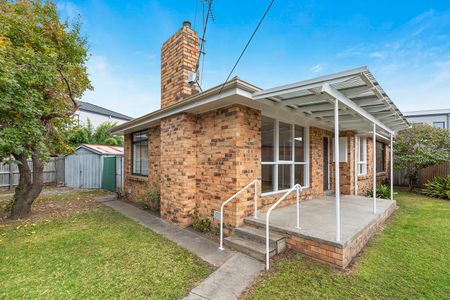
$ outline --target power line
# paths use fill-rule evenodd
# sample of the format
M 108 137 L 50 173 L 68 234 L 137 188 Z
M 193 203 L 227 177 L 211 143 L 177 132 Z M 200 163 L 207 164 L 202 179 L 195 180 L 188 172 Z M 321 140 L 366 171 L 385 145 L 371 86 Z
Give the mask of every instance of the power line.
M 204 44 L 205 40 L 204 40 L 207 28 L 209 18 L 211 10 L 213 0 L 209 0 L 207 13 L 206 14 L 206 19 L 204 24 L 202 36 L 200 41 L 201 41 L 199 52 L 196 65 L 195 72 L 196 74 L 198 71 L 200 59 L 200 58 L 203 52 Z
M 195 31 L 196 29 L 197 14 L 198 12 L 198 1 L 200 0 L 195 0 L 195 9 L 194 22 L 194 26 L 193 27 Z
M 247 43 L 239 56 L 228 76 L 223 84 L 222 83 L 221 89 L 220 89 L 218 94 L 220 94 L 225 85 L 228 81 L 230 77 L 234 71 L 240 60 L 248 47 L 259 28 L 265 18 L 272 6 L 275 0 L 272 0 L 266 10 L 255 29 Z

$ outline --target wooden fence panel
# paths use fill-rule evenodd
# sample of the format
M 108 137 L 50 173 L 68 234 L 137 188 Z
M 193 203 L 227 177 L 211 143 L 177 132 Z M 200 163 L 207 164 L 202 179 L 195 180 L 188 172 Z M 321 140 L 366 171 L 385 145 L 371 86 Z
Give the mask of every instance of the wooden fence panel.
M 0 187 L 7 187 L 11 188 L 17 185 L 19 181 L 19 172 L 17 164 L 8 162 L 2 162 L 0 165 Z M 45 164 L 43 173 L 44 179 L 44 184 L 52 183 L 56 183 L 57 174 L 64 173 L 64 163 L 55 163 L 60 160 L 64 161 L 64 157 L 51 157 L 49 163 Z M 27 161 L 32 171 L 32 164 L 31 159 Z
M 445 162 L 439 165 L 426 168 L 419 171 L 419 179 L 417 185 L 418 187 L 422 187 L 426 182 L 433 179 L 434 177 L 441 176 L 441 177 L 450 175 L 450 161 Z M 407 175 L 405 170 L 394 171 L 394 185 L 404 186 L 408 185 L 408 180 L 405 176 Z

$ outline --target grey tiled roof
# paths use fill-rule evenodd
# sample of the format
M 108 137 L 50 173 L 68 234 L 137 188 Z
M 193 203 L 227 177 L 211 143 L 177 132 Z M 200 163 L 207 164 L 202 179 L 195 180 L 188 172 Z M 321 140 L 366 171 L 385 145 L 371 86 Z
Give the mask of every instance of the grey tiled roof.
M 123 114 L 95 105 L 91 103 L 86 102 L 77 100 L 80 106 L 79 109 L 80 110 L 97 114 L 105 115 L 106 116 L 110 116 L 114 118 L 125 120 L 131 120 L 132 118 Z

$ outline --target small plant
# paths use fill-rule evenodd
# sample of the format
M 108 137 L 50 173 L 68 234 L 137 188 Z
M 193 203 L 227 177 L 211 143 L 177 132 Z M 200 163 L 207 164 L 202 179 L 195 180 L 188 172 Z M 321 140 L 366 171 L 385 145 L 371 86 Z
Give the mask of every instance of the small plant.
M 140 203 L 145 207 L 143 208 L 149 209 L 153 211 L 159 211 L 160 207 L 160 191 L 157 186 L 158 185 L 154 182 L 153 181 L 152 186 L 152 187 L 145 192 L 144 196 L 140 199 Z
M 443 177 L 436 177 L 432 180 L 427 182 L 422 190 L 422 193 L 430 197 L 437 198 L 450 199 L 450 174 L 449 176 Z
M 8 201 L 6 205 L 4 207 L 4 211 L 8 213 L 11 212 L 12 207 L 14 204 L 15 200 L 14 196 L 10 201 Z
M 214 228 L 214 235 L 219 236 L 220 236 L 220 228 L 221 227 L 217 226 L 215 227 Z
M 380 185 L 376 190 L 376 194 L 377 198 L 388 199 L 390 198 L 391 191 L 389 187 L 390 186 L 388 186 L 384 184 L 380 184 Z M 373 189 L 371 188 L 372 189 L 368 189 L 366 193 L 366 197 L 373 197 Z
M 211 231 L 211 221 L 207 218 L 200 218 L 198 212 L 194 212 L 192 216 L 193 218 L 193 220 L 192 227 L 201 232 L 205 233 Z

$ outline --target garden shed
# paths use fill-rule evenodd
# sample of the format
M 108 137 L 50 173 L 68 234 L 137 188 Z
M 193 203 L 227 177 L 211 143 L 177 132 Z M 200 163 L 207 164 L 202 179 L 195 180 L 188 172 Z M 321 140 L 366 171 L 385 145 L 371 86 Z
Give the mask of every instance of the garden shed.
M 80 188 L 99 189 L 101 188 L 110 191 L 116 191 L 118 185 L 116 181 L 117 173 L 116 169 L 122 170 L 123 147 L 87 144 L 83 144 L 76 148 L 75 152 L 70 154 L 65 157 L 65 185 L 69 187 Z

